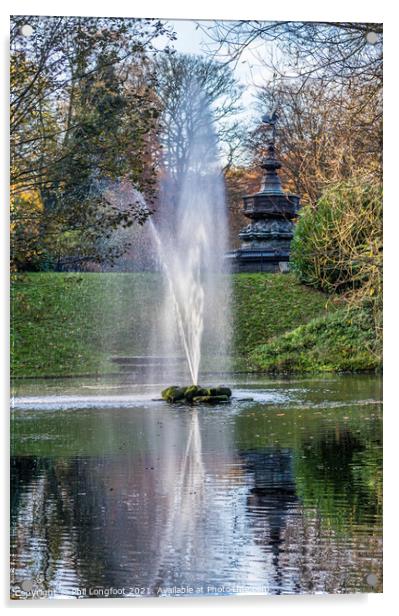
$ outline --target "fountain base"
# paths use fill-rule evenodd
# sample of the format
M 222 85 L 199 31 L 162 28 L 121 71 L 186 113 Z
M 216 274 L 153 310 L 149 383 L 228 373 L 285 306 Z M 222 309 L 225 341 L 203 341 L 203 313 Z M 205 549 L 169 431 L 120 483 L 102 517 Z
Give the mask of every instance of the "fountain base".
M 232 394 L 231 390 L 227 387 L 222 386 L 212 387 L 205 387 L 194 385 L 183 387 L 178 386 L 170 386 L 161 392 L 162 399 L 171 403 L 176 403 L 203 404 L 201 403 L 212 404 L 216 404 L 229 402 Z

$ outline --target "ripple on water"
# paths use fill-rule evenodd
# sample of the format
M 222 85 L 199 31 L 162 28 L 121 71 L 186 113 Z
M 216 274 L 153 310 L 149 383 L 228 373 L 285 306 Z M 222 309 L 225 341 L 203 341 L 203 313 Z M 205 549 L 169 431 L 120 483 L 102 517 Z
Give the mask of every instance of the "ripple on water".
M 127 395 L 100 396 L 109 406 L 94 406 L 94 396 L 79 396 L 89 405 L 69 415 L 57 406 L 42 407 L 54 413 L 38 413 L 27 405 L 37 403 L 36 396 L 25 397 L 26 406 L 13 415 L 12 504 L 12 560 L 15 584 L 31 580 L 40 588 L 53 590 L 56 596 L 74 597 L 77 589 L 114 586 L 130 588 L 136 584 L 149 589 L 149 594 L 168 594 L 164 586 L 195 585 L 204 589 L 202 594 L 260 593 L 286 594 L 370 591 L 365 580 L 371 572 L 378 578 L 372 592 L 382 590 L 381 499 L 381 415 L 369 387 L 356 387 L 351 401 L 349 383 L 346 379 L 342 398 L 338 397 L 339 385 L 330 388 L 332 397 L 323 405 L 314 386 L 281 391 L 281 386 L 235 388 L 234 394 L 256 397 L 253 403 L 196 409 L 187 407 L 187 412 L 149 399 L 151 391 L 133 398 Z M 41 404 L 55 404 L 55 400 L 41 395 Z M 69 395 L 62 401 L 69 410 Z

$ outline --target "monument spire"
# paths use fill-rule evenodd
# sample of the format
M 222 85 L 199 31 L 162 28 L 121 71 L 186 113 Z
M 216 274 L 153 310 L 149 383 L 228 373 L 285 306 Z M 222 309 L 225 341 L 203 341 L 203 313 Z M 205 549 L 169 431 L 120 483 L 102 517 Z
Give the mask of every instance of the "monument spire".
M 251 220 L 250 224 L 240 231 L 239 236 L 242 241 L 241 248 L 225 256 L 230 260 L 233 272 L 256 272 L 263 271 L 270 272 L 287 271 L 289 267 L 290 244 L 293 236 L 293 222 L 298 212 L 300 199 L 298 195 L 284 192 L 278 171 L 282 166 L 276 155 L 276 126 L 278 119 L 278 114 L 276 108 L 272 113 L 262 116 L 262 122 L 272 129 L 268 140 L 266 157 L 261 161 L 261 168 L 265 171 L 261 188 L 258 193 L 244 197 L 244 215 Z

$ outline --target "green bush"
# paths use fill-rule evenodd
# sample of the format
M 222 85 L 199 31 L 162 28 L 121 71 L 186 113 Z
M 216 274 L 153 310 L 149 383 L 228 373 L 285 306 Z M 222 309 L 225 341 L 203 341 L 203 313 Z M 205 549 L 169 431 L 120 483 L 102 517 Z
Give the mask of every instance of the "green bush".
M 295 231 L 291 252 L 292 267 L 301 282 L 327 292 L 339 292 L 363 288 L 367 295 L 378 295 L 381 291 L 382 245 L 382 187 L 377 181 L 366 178 L 353 178 L 353 179 L 333 185 L 321 197 L 316 208 L 307 207 L 302 210 Z

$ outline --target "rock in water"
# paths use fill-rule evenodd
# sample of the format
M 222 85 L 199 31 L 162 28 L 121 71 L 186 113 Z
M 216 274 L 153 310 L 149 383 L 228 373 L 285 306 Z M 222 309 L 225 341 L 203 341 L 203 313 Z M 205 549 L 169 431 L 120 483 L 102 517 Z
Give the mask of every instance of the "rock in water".
M 184 396 L 185 400 L 190 401 L 197 397 L 204 396 L 208 395 L 208 390 L 200 386 L 194 385 L 188 387 L 187 388 L 186 386 Z
M 177 386 L 171 386 L 161 391 L 161 395 L 163 399 L 169 402 L 174 402 L 182 400 L 185 398 L 185 388 L 184 388 Z
M 208 395 L 206 396 L 202 396 L 196 397 L 193 399 L 193 403 L 196 404 L 201 404 L 205 403 L 212 404 L 224 403 L 229 402 L 229 398 L 227 395 L 223 395 L 215 396 Z
M 231 390 L 227 387 L 222 386 L 212 387 L 204 387 L 197 385 L 193 385 L 185 387 L 180 387 L 175 385 L 167 388 L 161 392 L 162 398 L 168 402 L 183 402 L 199 404 L 202 403 L 215 404 L 228 402 L 232 394 Z
M 218 386 L 216 387 L 212 387 L 208 388 L 208 395 L 213 396 L 224 396 L 231 397 L 232 393 L 231 389 L 227 387 L 222 386 Z

